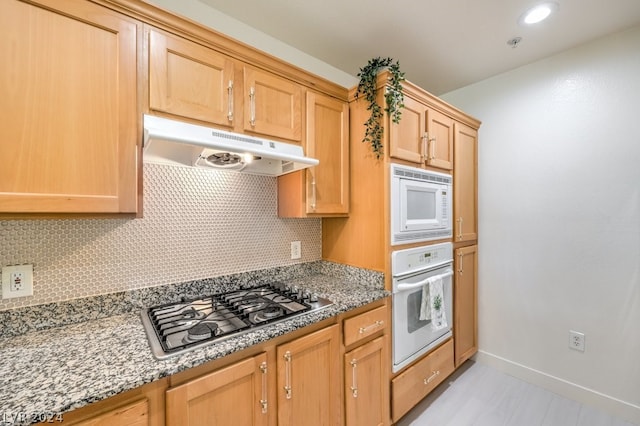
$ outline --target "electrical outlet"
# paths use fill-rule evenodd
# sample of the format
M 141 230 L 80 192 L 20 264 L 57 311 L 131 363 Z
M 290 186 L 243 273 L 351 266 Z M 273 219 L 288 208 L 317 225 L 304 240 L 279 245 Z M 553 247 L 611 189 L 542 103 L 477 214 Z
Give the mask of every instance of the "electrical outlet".
M 583 352 L 585 351 L 585 334 L 577 331 L 569 330 L 569 348 L 572 349 Z
M 29 296 L 33 295 L 33 265 L 15 265 L 13 266 L 7 266 L 2 268 L 2 298 L 4 299 Z
M 10 291 L 13 292 L 18 292 L 23 290 L 24 286 L 24 276 L 23 272 L 20 271 L 10 272 Z
M 291 259 L 300 259 L 301 257 L 301 242 L 299 241 L 294 241 L 292 242 L 291 243 Z

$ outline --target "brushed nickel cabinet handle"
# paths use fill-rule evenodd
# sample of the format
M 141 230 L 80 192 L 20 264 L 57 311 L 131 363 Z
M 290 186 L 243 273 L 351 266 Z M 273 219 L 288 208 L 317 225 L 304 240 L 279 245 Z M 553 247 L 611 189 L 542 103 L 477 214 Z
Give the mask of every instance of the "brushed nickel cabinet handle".
M 350 361 L 350 365 L 352 366 L 352 384 L 351 389 L 353 398 L 357 398 L 358 396 L 357 375 L 357 361 L 358 360 L 354 359 Z
M 376 328 L 383 325 L 384 323 L 384 321 L 382 320 L 378 320 L 374 322 L 376 323 L 364 327 L 360 327 L 359 330 L 359 334 L 363 334 L 369 330 L 373 328 Z
M 285 369 L 285 384 L 284 388 L 286 396 L 286 399 L 292 399 L 291 374 L 291 363 L 292 357 L 290 351 L 288 351 L 284 354 L 285 364 L 286 362 Z
M 458 255 L 459 264 L 458 267 L 458 272 L 461 276 L 463 273 L 463 254 L 461 253 L 459 254 Z
M 256 122 L 256 111 L 255 92 L 255 88 L 251 86 L 249 95 L 250 101 L 250 124 L 253 128 L 254 127 Z
M 309 170 L 309 172 L 311 175 L 310 185 L 311 187 L 311 210 L 315 212 L 317 205 L 317 197 L 316 199 L 317 194 L 316 191 L 317 189 L 315 177 Z
M 233 87 L 233 80 L 229 80 L 227 91 L 228 91 L 228 113 L 227 115 L 228 121 L 233 121 L 234 115 Z
M 435 137 L 428 140 L 432 143 L 430 143 L 431 153 L 430 159 L 432 160 L 436 158 L 436 145 L 437 141 Z
M 438 375 L 439 377 L 440 372 L 438 369 L 437 371 L 433 371 L 433 374 L 429 377 L 424 379 L 424 384 L 426 385 L 433 381 Z
M 262 398 L 260 401 L 263 415 L 267 413 L 268 404 L 267 399 L 267 362 L 261 362 L 260 369 L 262 373 Z
M 460 241 L 463 237 L 463 230 L 462 232 L 463 226 L 463 219 L 461 216 L 458 220 L 459 224 L 459 228 L 458 239 L 460 239 Z
M 425 162 L 428 158 L 428 153 L 427 155 L 428 147 L 428 133 L 425 132 L 422 137 L 421 150 L 421 162 Z

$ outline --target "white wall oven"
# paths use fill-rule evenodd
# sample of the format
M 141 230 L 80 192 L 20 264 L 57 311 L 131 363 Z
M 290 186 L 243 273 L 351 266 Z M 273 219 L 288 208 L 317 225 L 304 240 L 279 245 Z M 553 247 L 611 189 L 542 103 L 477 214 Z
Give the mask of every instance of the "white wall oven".
M 453 318 L 453 255 L 451 243 L 443 243 L 392 252 L 392 293 L 393 363 L 392 370 L 396 373 L 452 336 Z
M 445 174 L 397 164 L 390 164 L 390 175 L 391 245 L 412 243 L 452 237 L 452 176 Z

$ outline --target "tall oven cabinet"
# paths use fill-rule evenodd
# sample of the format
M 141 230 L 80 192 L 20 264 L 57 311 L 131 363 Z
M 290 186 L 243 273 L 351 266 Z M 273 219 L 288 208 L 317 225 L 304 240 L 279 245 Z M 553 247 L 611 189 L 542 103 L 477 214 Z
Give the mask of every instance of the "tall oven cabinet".
M 383 155 L 378 159 L 370 146 L 362 141 L 370 113 L 363 97 L 355 98 L 356 87 L 352 89 L 349 96 L 350 136 L 350 206 L 348 218 L 322 218 L 322 258 L 326 260 L 384 272 L 386 289 L 392 290 L 391 252 L 398 250 L 445 242 L 451 242 L 456 253 L 462 253 L 463 273 L 454 273 L 453 306 L 453 338 L 445 341 L 429 353 L 394 374 L 390 373 L 392 365 L 387 365 L 391 379 L 391 418 L 395 422 L 418 401 L 445 379 L 462 362 L 477 350 L 476 317 L 476 299 L 475 259 L 478 251 L 470 248 L 477 243 L 476 217 L 477 133 L 481 122 L 407 81 L 403 81 L 404 107 L 400 124 L 394 124 L 386 113 L 383 117 Z M 453 175 L 453 236 L 428 242 L 391 245 L 390 182 L 391 163 Z M 384 106 L 384 90 L 389 80 L 389 74 L 386 70 L 378 75 L 378 103 Z M 411 394 L 413 399 L 402 398 L 403 393 Z

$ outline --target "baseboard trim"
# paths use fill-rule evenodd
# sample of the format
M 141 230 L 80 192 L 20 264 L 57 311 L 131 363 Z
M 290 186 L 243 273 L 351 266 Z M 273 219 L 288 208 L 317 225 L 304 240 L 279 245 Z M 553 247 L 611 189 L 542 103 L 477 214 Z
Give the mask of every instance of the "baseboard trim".
M 474 357 L 475 361 L 488 365 L 498 370 L 548 390 L 564 397 L 599 408 L 615 416 L 630 422 L 640 425 L 640 406 L 629 403 L 565 380 L 517 363 L 493 354 L 479 350 Z

